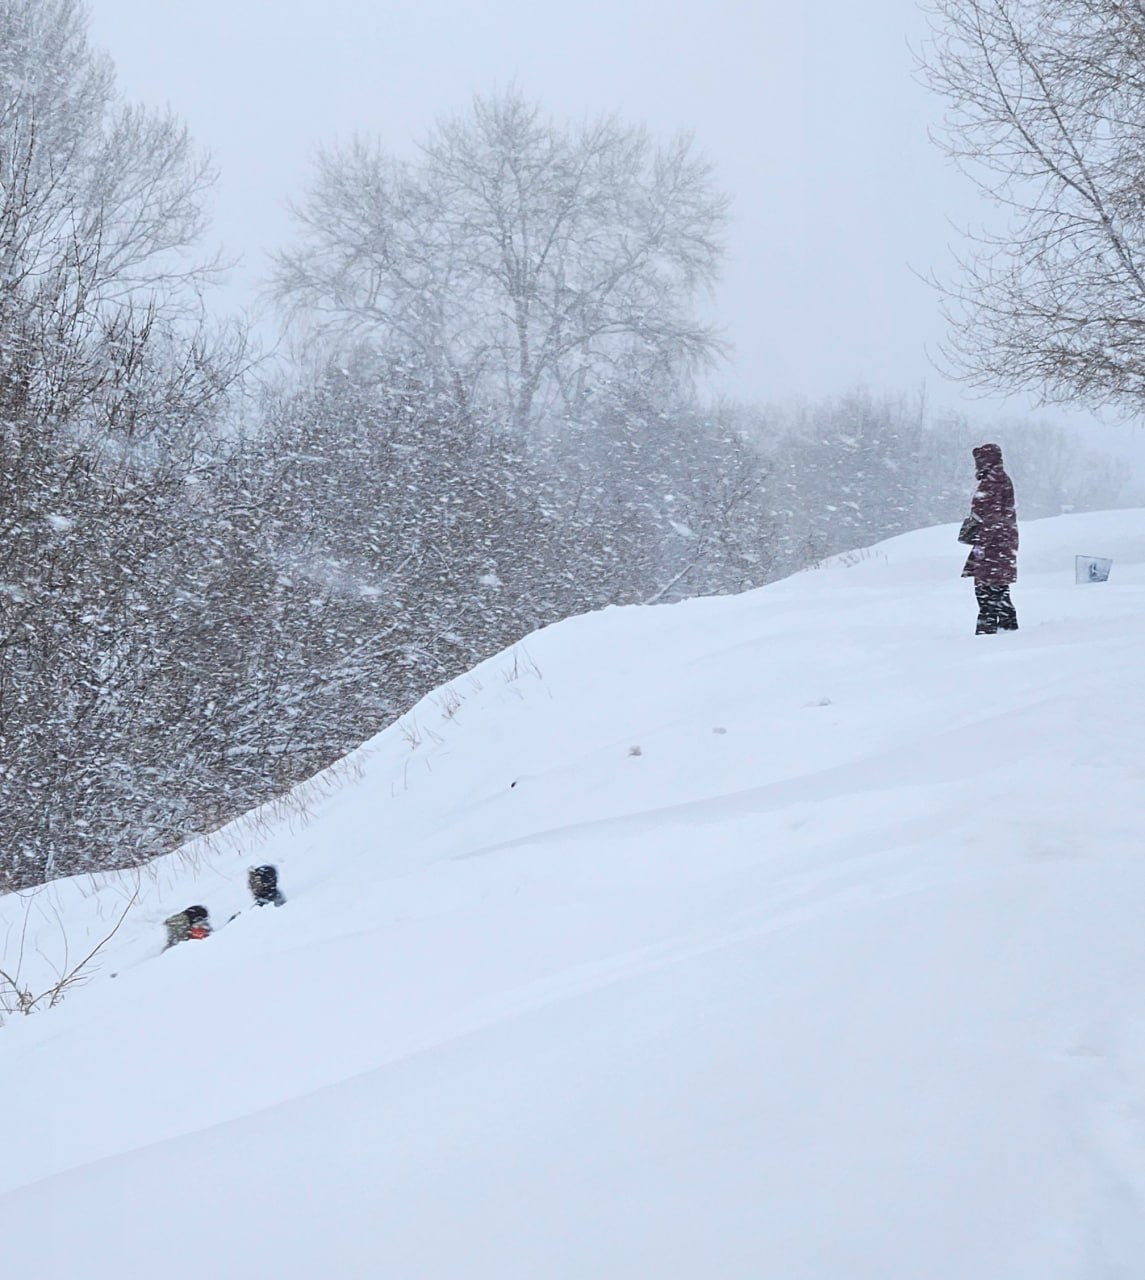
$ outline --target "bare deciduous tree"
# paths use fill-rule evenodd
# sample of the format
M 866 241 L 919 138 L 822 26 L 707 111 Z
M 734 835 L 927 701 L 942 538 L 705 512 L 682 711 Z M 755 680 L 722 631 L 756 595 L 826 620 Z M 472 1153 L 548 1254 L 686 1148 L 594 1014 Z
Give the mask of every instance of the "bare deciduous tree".
M 948 353 L 955 368 L 979 388 L 1033 389 L 1048 401 L 1078 400 L 1134 412 L 1145 406 L 1145 6 L 1137 0 L 932 0 L 932 38 L 921 53 L 922 76 L 950 104 L 939 142 L 1005 215 L 1001 227 L 980 234 L 959 261 L 959 280 L 945 287 L 953 333 Z
M 686 139 L 656 148 L 643 130 L 623 126 L 614 119 L 563 129 L 542 119 L 539 108 L 513 92 L 490 100 L 476 99 L 470 116 L 443 121 L 422 145 L 419 164 L 399 164 L 375 144 L 358 141 L 347 149 L 321 153 L 314 188 L 295 214 L 303 232 L 297 246 L 278 255 L 272 290 L 283 304 L 326 331 L 381 340 L 455 376 L 465 388 L 505 405 L 511 425 L 522 430 L 553 410 L 576 415 L 592 385 L 622 362 L 686 370 L 710 360 L 722 347 L 715 332 L 692 314 L 696 295 L 714 282 L 727 202 L 713 188 L 711 168 Z

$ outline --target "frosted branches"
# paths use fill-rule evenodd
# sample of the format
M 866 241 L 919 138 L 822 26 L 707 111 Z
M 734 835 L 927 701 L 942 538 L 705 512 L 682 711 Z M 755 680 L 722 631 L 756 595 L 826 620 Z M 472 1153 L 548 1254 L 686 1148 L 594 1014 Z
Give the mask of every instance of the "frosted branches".
M 278 255 L 273 290 L 283 305 L 323 331 L 368 337 L 442 368 L 466 386 L 504 404 L 511 424 L 522 430 L 548 413 L 579 414 L 590 391 L 622 362 L 687 371 L 708 362 L 722 350 L 718 335 L 691 313 L 696 294 L 712 285 L 718 267 L 726 202 L 714 189 L 710 167 L 686 138 L 657 148 L 643 131 L 606 119 L 564 129 L 542 119 L 539 108 L 513 93 L 475 101 L 470 115 L 443 121 L 423 143 L 418 164 L 400 164 L 366 140 L 321 155 L 312 192 L 295 210 L 301 234 L 295 247 Z
M 933 37 L 922 55 L 922 76 L 949 104 L 939 142 L 1002 213 L 997 224 L 973 237 L 954 281 L 942 282 L 953 332 L 947 354 L 956 371 L 979 388 L 1031 388 L 1048 400 L 1076 399 L 1133 413 L 1145 406 L 1145 6 L 1120 0 L 940 0 L 932 5 Z

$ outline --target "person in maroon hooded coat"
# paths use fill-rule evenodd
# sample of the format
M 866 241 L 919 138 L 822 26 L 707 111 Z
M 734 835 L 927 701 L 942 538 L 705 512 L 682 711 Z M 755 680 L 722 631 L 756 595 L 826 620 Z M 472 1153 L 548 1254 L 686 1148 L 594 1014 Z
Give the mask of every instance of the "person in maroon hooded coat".
M 973 449 L 978 487 L 973 497 L 969 522 L 973 535 L 973 544 L 961 576 L 973 578 L 979 609 L 976 634 L 993 634 L 1000 630 L 1011 631 L 1018 629 L 1016 612 L 1008 590 L 1017 577 L 1018 528 L 1012 482 L 1004 469 L 1001 449 L 997 444 L 987 443 Z

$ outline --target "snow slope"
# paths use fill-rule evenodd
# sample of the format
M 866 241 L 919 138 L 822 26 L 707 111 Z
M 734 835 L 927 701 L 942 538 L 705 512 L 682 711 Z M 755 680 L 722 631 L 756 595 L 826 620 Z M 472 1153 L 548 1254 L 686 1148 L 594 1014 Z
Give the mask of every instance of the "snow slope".
M 950 527 L 921 531 L 745 596 L 603 612 L 548 628 L 422 704 L 307 792 L 308 817 L 263 815 L 143 877 L 64 882 L 32 899 L 0 899 L 0 944 L 32 986 L 62 960 L 62 924 L 73 958 L 108 932 L 137 893 L 92 982 L 46 1014 L 10 1021 L 0 1035 L 0 1275 L 16 1279 L 380 1277 L 740 1277 L 769 1280 L 1109 1280 L 1145 1276 L 1145 512 L 1114 512 L 1023 525 L 1018 634 L 974 638 L 972 596 Z M 163 916 L 192 901 L 207 902 L 217 923 L 243 904 L 246 866 L 276 861 L 290 902 L 281 911 L 248 909 L 211 939 L 160 955 Z M 1074 552 L 1115 557 L 1109 584 L 1074 586 Z

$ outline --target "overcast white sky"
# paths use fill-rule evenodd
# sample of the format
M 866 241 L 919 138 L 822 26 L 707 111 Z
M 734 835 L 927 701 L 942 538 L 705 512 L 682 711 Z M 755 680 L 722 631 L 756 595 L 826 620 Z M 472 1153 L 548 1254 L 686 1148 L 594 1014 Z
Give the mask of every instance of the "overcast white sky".
M 401 152 L 441 114 L 465 109 L 473 94 L 515 83 L 561 117 L 612 110 L 661 134 L 689 129 L 716 163 L 720 182 L 733 199 L 733 224 L 716 313 L 737 350 L 724 384 L 734 394 L 764 400 L 834 393 L 862 383 L 876 390 L 912 391 L 926 381 L 932 400 L 948 404 L 961 394 L 938 375 L 927 356 L 943 336 L 936 297 L 914 274 L 948 262 L 952 220 L 964 224 L 979 215 L 977 196 L 926 139 L 938 106 L 914 80 L 908 42 L 921 36 L 925 23 L 913 0 L 582 0 L 561 4 L 530 0 L 92 0 L 94 40 L 112 54 L 128 97 L 176 109 L 222 169 L 215 205 L 218 235 L 245 263 L 233 282 L 239 295 L 265 271 L 265 254 L 291 235 L 284 202 L 303 193 L 315 147 L 362 131 L 377 135 Z

